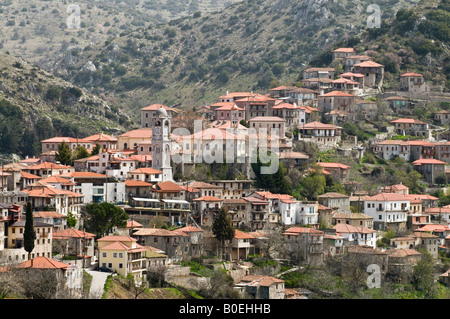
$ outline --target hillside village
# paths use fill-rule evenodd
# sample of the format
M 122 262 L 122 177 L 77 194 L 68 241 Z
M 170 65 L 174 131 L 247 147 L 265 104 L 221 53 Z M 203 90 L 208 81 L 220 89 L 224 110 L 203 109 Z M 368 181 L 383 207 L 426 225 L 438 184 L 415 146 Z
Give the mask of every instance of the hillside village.
M 400 283 L 409 283 L 421 259 L 432 258 L 434 283 L 447 290 L 450 284 L 450 202 L 445 203 L 450 170 L 450 143 L 447 139 L 450 120 L 450 95 L 410 69 L 399 77 L 400 91 L 390 92 L 383 90 L 384 66 L 363 53 L 350 48 L 333 49 L 333 65 L 327 68 L 311 66 L 305 69 L 300 85 L 274 87 L 265 92 L 224 92 L 213 104 L 200 106 L 190 110 L 155 103 L 141 109 L 141 127 L 116 136 L 99 133 L 85 138 L 57 136 L 41 141 L 42 150 L 39 156 L 1 165 L 0 261 L 3 268 L 49 269 L 65 280 L 63 285 L 74 296 L 82 296 L 82 273 L 84 269 L 100 270 L 126 278 L 131 274 L 138 285 L 148 281 L 148 275 L 161 272 L 165 282 L 193 290 L 207 286 L 211 277 L 194 271 L 192 265 L 200 261 L 201 269 L 210 271 L 223 267 L 233 279 L 232 286 L 240 298 L 289 299 L 311 298 L 319 292 L 292 285 L 292 279 L 281 270 L 291 271 L 324 267 L 337 258 L 358 266 L 367 278 L 366 268 L 373 263 L 380 267 L 382 279 Z M 88 206 L 109 203 L 126 213 L 127 221 L 98 233 L 90 229 Z M 25 215 L 28 205 L 32 207 L 36 238 L 30 257 L 24 248 Z M 214 222 L 225 211 L 235 235 L 222 246 L 214 231 Z M 260 173 L 262 156 L 269 154 L 271 162 L 279 164 L 276 171 L 266 175 Z M 426 114 L 429 104 L 434 113 Z

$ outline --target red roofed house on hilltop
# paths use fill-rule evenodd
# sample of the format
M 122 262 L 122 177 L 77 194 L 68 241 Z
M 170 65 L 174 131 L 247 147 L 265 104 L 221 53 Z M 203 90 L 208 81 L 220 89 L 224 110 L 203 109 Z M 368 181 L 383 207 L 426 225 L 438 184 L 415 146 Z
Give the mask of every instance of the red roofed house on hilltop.
M 355 97 L 353 94 L 347 93 L 340 91 L 334 91 L 318 96 L 318 107 L 319 111 L 324 112 L 329 112 L 334 110 L 338 111 L 342 111 L 347 113 L 351 113 L 355 104 Z
M 346 71 L 350 71 L 352 70 L 354 65 L 357 64 L 367 61 L 373 60 L 374 59 L 366 55 L 349 55 L 345 57 L 344 68 Z M 362 81 L 361 83 L 361 87 L 363 85 Z
M 355 49 L 353 48 L 339 48 L 332 50 L 332 58 L 333 60 L 338 58 L 343 59 L 344 59 L 355 54 Z
M 406 72 L 408 73 L 403 73 L 400 77 L 400 83 L 401 89 L 409 92 L 415 94 L 420 94 L 424 92 L 426 92 L 430 90 L 429 86 L 425 83 L 423 75 L 421 74 L 416 73 L 412 72 Z
M 431 138 L 431 133 L 429 130 L 428 124 L 422 121 L 410 118 L 400 118 L 389 122 L 395 125 L 395 132 L 400 135 L 404 135 L 421 136 L 425 138 Z
M 342 127 L 330 124 L 326 124 L 319 122 L 312 122 L 297 126 L 298 130 L 298 135 L 297 139 L 316 144 L 320 148 L 324 150 L 328 150 L 336 147 L 341 140 L 341 133 Z
M 284 280 L 275 277 L 264 275 L 246 275 L 235 285 L 234 289 L 236 289 L 240 292 L 242 297 L 246 299 L 284 299 L 285 295 Z
M 335 69 L 333 68 L 321 68 L 313 67 L 307 69 L 303 71 L 303 79 L 310 79 L 314 78 L 323 79 L 329 79 L 333 80 L 335 77 Z
M 368 88 L 376 88 L 381 89 L 383 84 L 384 74 L 384 66 L 378 63 L 368 60 L 370 61 L 365 61 L 353 65 L 353 69 L 351 71 L 354 73 L 359 73 L 364 75 L 364 86 Z
M 317 165 L 321 166 L 324 170 L 332 174 L 331 175 L 331 176 L 341 182 L 346 180 L 348 176 L 350 170 L 350 166 L 340 163 L 339 163 L 318 162 L 317 161 Z
M 414 169 L 421 173 L 426 181 L 431 184 L 436 184 L 436 178 L 441 177 L 445 177 L 445 172 L 446 162 L 441 161 L 436 159 L 420 159 L 412 162 Z

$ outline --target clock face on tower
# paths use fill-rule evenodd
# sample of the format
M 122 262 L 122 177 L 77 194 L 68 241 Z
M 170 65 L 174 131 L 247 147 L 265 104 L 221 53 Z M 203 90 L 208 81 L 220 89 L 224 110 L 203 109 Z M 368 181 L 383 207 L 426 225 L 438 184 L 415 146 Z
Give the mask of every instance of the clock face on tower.
M 160 135 L 161 133 L 161 128 L 160 127 L 156 127 L 155 130 L 155 134 Z

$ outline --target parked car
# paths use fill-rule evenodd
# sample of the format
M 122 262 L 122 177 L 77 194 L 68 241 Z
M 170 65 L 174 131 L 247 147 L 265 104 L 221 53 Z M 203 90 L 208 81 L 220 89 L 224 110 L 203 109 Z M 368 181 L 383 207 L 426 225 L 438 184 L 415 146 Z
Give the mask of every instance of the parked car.
M 99 267 L 98 270 L 102 272 L 112 272 L 112 269 L 105 267 Z

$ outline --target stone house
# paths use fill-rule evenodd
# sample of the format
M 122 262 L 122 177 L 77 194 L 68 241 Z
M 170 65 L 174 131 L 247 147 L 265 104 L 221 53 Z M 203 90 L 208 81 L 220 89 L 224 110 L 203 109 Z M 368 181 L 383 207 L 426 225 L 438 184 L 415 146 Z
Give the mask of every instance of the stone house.
M 332 50 L 332 58 L 333 60 L 338 59 L 342 59 L 344 60 L 349 57 L 354 55 L 355 53 L 355 49 L 353 48 L 339 48 Z
M 395 125 L 395 132 L 400 135 L 405 135 L 420 136 L 424 138 L 429 138 L 431 133 L 429 130 L 428 124 L 424 122 L 415 119 L 407 118 L 401 118 L 389 122 Z
M 284 299 L 285 295 L 284 280 L 279 279 L 271 276 L 263 275 L 245 275 L 235 286 L 236 289 L 241 292 L 241 295 L 246 299 Z
M 418 159 L 412 163 L 413 167 L 420 173 L 421 173 L 426 181 L 431 184 L 435 184 L 437 179 L 435 178 L 445 176 L 445 172 L 446 162 L 434 159 Z
M 350 212 L 348 213 L 336 211 L 332 217 L 332 224 L 336 225 L 341 223 L 344 224 L 348 224 L 353 226 L 357 226 L 367 228 L 373 229 L 373 218 L 365 214 L 361 213 L 352 213 Z
M 332 208 L 334 210 L 336 210 L 344 212 L 349 212 L 350 210 L 350 196 L 344 194 L 333 192 L 329 192 L 323 194 L 318 197 L 319 204 Z
M 188 236 L 182 232 L 170 231 L 165 229 L 155 228 L 140 228 L 135 230 L 132 237 L 136 239 L 138 244 L 145 246 L 149 246 L 160 249 L 162 251 L 169 257 L 169 261 L 188 260 L 192 257 L 189 254 L 189 247 L 187 247 L 191 244 L 184 239 L 183 238 Z
M 353 69 L 352 72 L 359 73 L 364 75 L 364 87 L 371 88 L 376 88 L 380 89 L 383 85 L 384 73 L 384 66 L 380 64 L 373 61 L 364 61 L 353 65 Z
M 419 94 L 426 92 L 429 92 L 430 88 L 429 87 L 425 82 L 424 80 L 424 76 L 421 74 L 416 73 L 412 72 L 408 72 L 403 74 L 400 76 L 400 85 L 401 89 L 410 92 L 408 93 Z
M 297 126 L 299 135 L 296 139 L 309 142 L 316 144 L 320 147 L 327 149 L 335 148 L 341 140 L 341 127 L 330 124 L 321 123 L 316 121 Z
M 325 94 L 318 96 L 318 107 L 319 111 L 326 113 L 334 110 L 338 111 L 342 111 L 347 113 L 351 113 L 355 104 L 355 95 L 348 93 L 340 91 L 332 91 Z
M 290 227 L 282 234 L 285 240 L 284 245 L 284 252 L 286 258 L 299 261 L 303 263 L 307 263 L 313 265 L 319 265 L 323 263 L 324 257 L 323 242 L 324 236 L 324 232 L 313 228 L 301 227 Z
M 434 113 L 434 119 L 438 124 L 443 125 L 448 125 L 450 122 L 450 112 L 446 110 L 441 110 Z

